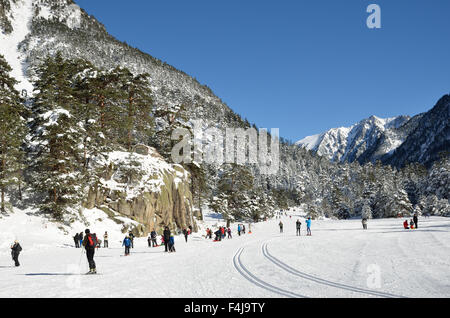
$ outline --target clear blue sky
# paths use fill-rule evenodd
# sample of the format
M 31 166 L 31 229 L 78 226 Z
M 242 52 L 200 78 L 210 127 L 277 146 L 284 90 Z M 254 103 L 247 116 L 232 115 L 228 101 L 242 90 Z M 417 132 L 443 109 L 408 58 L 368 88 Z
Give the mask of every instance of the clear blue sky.
M 208 86 L 235 111 L 259 127 L 280 128 L 280 136 L 296 141 L 306 136 L 319 133 L 331 128 L 350 125 L 372 115 L 383 117 L 417 114 L 431 109 L 441 96 L 450 92 L 450 1 L 446 0 L 289 0 L 167 0 L 161 1 L 145 0 L 75 0 L 82 8 L 102 22 L 113 36 L 182 70 Z M 372 3 L 380 5 L 382 12 L 382 29 L 368 29 L 366 7 Z

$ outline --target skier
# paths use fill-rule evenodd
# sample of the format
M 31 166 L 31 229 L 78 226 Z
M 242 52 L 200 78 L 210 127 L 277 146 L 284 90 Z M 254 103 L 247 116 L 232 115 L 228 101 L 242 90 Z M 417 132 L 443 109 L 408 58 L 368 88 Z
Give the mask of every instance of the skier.
M 307 229 L 307 236 L 311 236 L 312 235 L 311 232 L 311 217 L 308 217 L 307 221 L 306 219 Z
M 79 236 L 80 246 L 80 247 L 83 246 L 83 241 L 84 237 L 83 236 L 83 232 L 80 232 Z
M 213 233 L 216 235 L 214 240 L 215 242 L 220 241 L 221 241 L 221 233 L 220 229 L 215 232 Z
M 129 234 L 129 238 L 131 241 L 131 248 L 134 248 L 134 237 L 135 237 L 133 233 L 130 231 Z
M 189 233 L 187 229 L 183 229 L 183 233 L 185 238 L 186 244 L 188 240 L 188 237 Z
M 81 247 L 80 246 L 79 234 L 77 232 L 73 238 L 74 238 L 75 247 L 77 248 Z
M 169 252 L 176 252 L 174 244 L 175 244 L 174 241 L 174 237 L 172 234 L 169 239 Z
M 418 227 L 418 216 L 416 212 L 413 217 L 413 221 L 415 225 L 416 230 Z
M 280 233 L 283 233 L 283 223 L 280 221 L 279 225 L 280 229 Z
M 104 248 L 108 248 L 109 247 L 108 238 L 108 234 L 106 230 L 105 233 L 103 237 L 104 239 Z
M 231 228 L 228 228 L 227 231 L 228 235 L 228 239 L 232 239 Z
M 242 230 L 243 234 L 246 234 L 246 230 L 245 225 L 242 225 Z
M 152 247 L 156 247 L 158 246 L 157 243 L 157 234 L 155 230 L 153 228 L 153 230 L 150 235 L 151 235 Z
M 94 236 L 90 234 L 90 230 L 86 228 L 85 232 L 86 236 L 84 238 L 82 245 L 85 247 L 90 271 L 86 274 L 95 274 L 97 273 L 96 269 L 96 265 L 94 260 L 95 248 L 97 244 L 97 243 Z
M 152 242 L 151 237 L 149 234 L 147 241 L 148 241 L 148 247 L 151 247 L 151 240 Z
M 297 231 L 296 234 L 297 232 L 297 236 L 301 236 L 301 224 L 302 224 L 299 219 L 298 219 L 296 223 L 296 227 Z
M 410 229 L 414 229 L 414 222 L 411 218 L 410 223 Z
M 366 230 L 367 230 L 367 225 L 368 221 L 367 218 L 363 218 L 362 221 L 363 229 Z
M 165 252 L 168 252 L 169 244 L 171 233 L 171 232 L 168 226 L 166 226 L 163 232 L 163 236 L 165 245 Z
M 122 246 L 125 246 L 125 256 L 129 256 L 130 252 L 130 248 L 132 243 L 131 238 L 130 240 L 129 236 L 126 236 L 122 244 Z
M 240 237 L 241 233 L 241 227 L 239 223 L 238 227 L 237 231 L 238 229 L 238 234 Z
M 225 237 L 225 228 L 224 227 L 220 227 L 221 237 L 221 239 L 224 239 Z
M 18 260 L 20 252 L 22 251 L 22 248 L 17 240 L 15 240 L 13 245 L 11 247 L 11 254 L 12 258 L 15 263 L 15 266 L 18 267 L 20 266 L 19 260 Z

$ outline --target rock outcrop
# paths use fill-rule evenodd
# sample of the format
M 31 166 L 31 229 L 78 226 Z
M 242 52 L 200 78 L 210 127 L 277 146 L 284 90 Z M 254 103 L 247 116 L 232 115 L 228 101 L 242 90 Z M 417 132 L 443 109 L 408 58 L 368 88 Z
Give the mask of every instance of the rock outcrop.
M 97 207 L 112 215 L 120 215 L 134 220 L 142 224 L 133 229 L 136 235 L 141 236 L 146 235 L 154 229 L 161 234 L 166 225 L 173 231 L 177 232 L 190 226 L 197 232 L 197 226 L 194 218 L 192 204 L 192 195 L 190 191 L 189 174 L 182 166 L 169 164 L 152 148 L 148 148 L 148 155 L 142 154 L 142 145 L 138 153 L 113 152 L 109 154 L 109 159 L 95 163 L 106 168 L 103 176 L 97 186 L 89 189 L 88 196 L 84 204 L 85 208 L 90 209 Z

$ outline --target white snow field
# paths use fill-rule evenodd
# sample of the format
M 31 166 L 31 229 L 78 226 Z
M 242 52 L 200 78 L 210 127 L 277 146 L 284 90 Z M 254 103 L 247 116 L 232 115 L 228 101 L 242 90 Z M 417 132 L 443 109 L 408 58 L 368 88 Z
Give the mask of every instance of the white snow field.
M 369 220 L 367 232 L 363 230 L 360 220 L 337 221 L 333 220 L 312 221 L 312 236 L 307 237 L 303 214 L 298 210 L 290 212 L 291 217 L 283 217 L 284 233 L 280 233 L 277 219 L 252 225 L 253 233 L 238 236 L 236 232 L 237 224 L 233 224 L 233 238 L 217 243 L 203 237 L 205 227 L 224 223 L 210 214 L 201 225 L 202 231 L 189 236 L 188 244 L 181 235 L 175 238 L 176 253 L 164 253 L 164 247 L 148 248 L 146 238 L 136 239 L 130 256 L 124 258 L 120 240 L 124 237 L 112 223 L 98 223 L 90 229 L 100 237 L 109 225 L 110 249 L 98 249 L 95 258 L 99 275 L 84 275 L 88 270 L 86 258 L 81 249 L 73 248 L 72 235 L 64 235 L 51 223 L 45 225 L 40 218 L 19 213 L 0 219 L 0 297 L 40 297 L 45 298 L 88 297 L 203 298 L 260 298 L 345 297 L 354 298 L 419 297 L 450 297 L 450 219 L 438 217 L 419 218 L 419 230 L 403 230 L 402 219 Z M 21 267 L 15 268 L 9 254 L 9 245 L 17 237 L 24 248 L 20 257 Z M 302 237 L 296 237 L 295 221 L 299 218 L 302 223 Z

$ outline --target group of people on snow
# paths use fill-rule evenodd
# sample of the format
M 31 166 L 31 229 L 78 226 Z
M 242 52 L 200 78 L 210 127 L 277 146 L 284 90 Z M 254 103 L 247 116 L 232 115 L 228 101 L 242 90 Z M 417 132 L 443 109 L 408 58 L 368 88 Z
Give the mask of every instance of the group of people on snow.
M 311 236 L 312 235 L 311 228 L 311 224 L 312 222 L 311 217 L 308 217 L 305 222 L 307 227 L 307 236 Z M 300 220 L 298 219 L 297 218 L 296 225 L 296 236 L 301 236 L 301 226 L 302 224 Z M 284 227 L 284 225 L 282 221 L 279 222 L 280 233 L 283 233 Z
M 224 227 L 220 226 L 218 230 L 214 232 L 215 236 L 215 237 L 214 241 L 221 241 L 221 240 L 226 238 L 227 236 L 229 240 L 230 239 L 232 238 L 232 234 L 231 228 Z M 211 232 L 212 232 L 208 227 L 206 238 L 208 238 L 209 236 L 210 240 L 212 236 Z
M 83 245 L 84 247 L 83 242 L 85 241 L 85 237 L 82 232 L 79 233 L 76 233 L 74 237 L 73 238 L 75 243 L 75 247 L 77 248 L 81 248 Z M 100 248 L 101 246 L 102 240 L 98 239 L 96 233 L 93 233 L 92 236 L 96 238 L 95 239 L 96 244 L 95 248 Z M 104 237 L 104 247 L 107 248 L 108 246 L 108 236 L 107 232 L 105 232 Z
M 85 232 L 78 233 L 73 237 L 76 248 L 85 247 L 89 267 L 89 274 L 97 274 L 95 260 L 94 262 L 95 249 L 100 247 L 101 242 L 95 233 L 91 234 L 89 229 L 86 229 Z M 161 237 L 161 245 L 165 245 L 165 252 L 175 252 L 175 239 L 168 226 L 166 226 Z M 228 239 L 232 239 L 232 232 L 230 227 L 220 226 L 218 230 L 214 232 L 215 236 L 214 241 L 220 241 L 228 235 Z M 18 259 L 22 248 L 17 239 L 11 247 L 11 255 L 16 267 L 21 266 Z M 134 247 L 134 234 L 130 231 L 128 235 L 123 239 L 122 245 L 125 249 L 125 256 L 130 255 L 130 249 Z M 410 221 L 406 220 L 402 223 L 405 229 L 418 229 L 418 216 L 416 212 Z M 156 230 L 152 230 L 148 238 L 148 247 L 158 247 Z M 192 225 L 182 231 L 186 242 L 188 242 L 188 236 L 192 234 Z M 305 222 L 307 229 L 307 236 L 311 236 L 311 217 L 308 217 Z M 238 223 L 237 231 L 239 236 L 246 233 L 245 225 Z M 299 218 L 296 222 L 296 235 L 301 237 L 301 228 L 302 224 Z M 105 231 L 103 238 L 104 248 L 109 248 L 108 232 Z M 212 239 L 213 229 L 206 228 L 206 239 Z M 368 219 L 363 217 L 362 221 L 363 229 L 367 230 Z M 283 233 L 284 224 L 281 220 L 279 223 L 280 233 Z
M 418 218 L 417 214 L 414 214 L 413 219 L 411 219 L 408 227 L 408 220 L 405 220 L 403 223 L 404 229 L 417 229 L 418 227 Z
M 219 226 L 217 230 L 213 232 L 213 230 L 209 228 L 206 229 L 206 234 L 204 237 L 207 239 L 212 239 L 212 235 L 214 234 L 215 235 L 214 240 L 215 242 L 220 241 L 221 241 L 226 238 L 228 239 L 232 239 L 232 231 L 230 227 L 223 226 Z M 246 228 L 244 224 L 238 224 L 237 228 L 237 232 L 239 236 L 246 234 Z M 249 228 L 249 230 L 249 235 L 251 232 Z
M 237 230 L 238 232 L 239 237 L 241 234 L 241 233 L 245 234 L 246 232 L 246 230 L 245 225 L 241 224 L 238 224 Z

